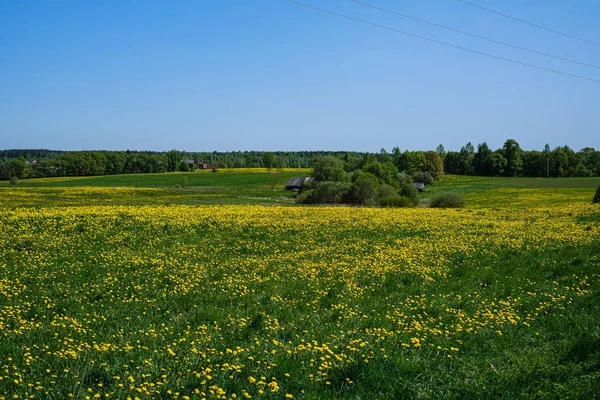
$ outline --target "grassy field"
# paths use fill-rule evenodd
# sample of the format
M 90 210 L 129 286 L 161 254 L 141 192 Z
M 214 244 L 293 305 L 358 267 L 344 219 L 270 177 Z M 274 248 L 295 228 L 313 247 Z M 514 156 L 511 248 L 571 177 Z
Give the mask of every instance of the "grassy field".
M 203 171 L 192 173 L 176 173 L 30 179 L 24 180 L 12 187 L 7 181 L 0 181 L 0 208 L 93 205 L 106 205 L 235 204 L 290 205 L 294 203 L 295 193 L 283 190 L 284 184 L 292 177 L 310 175 L 310 169 L 285 169 L 279 172 L 262 169 L 224 169 L 217 172 Z M 426 205 L 431 198 L 442 193 L 452 191 L 464 196 L 469 208 L 558 206 L 575 203 L 588 203 L 600 183 L 600 178 L 497 178 L 457 176 L 449 175 L 436 184 L 428 186 L 422 197 L 422 205 Z
M 10 186 L 8 182 L 0 182 L 0 207 L 57 206 L 92 205 L 138 205 L 151 204 L 155 205 L 176 204 L 293 204 L 295 193 L 283 191 L 284 184 L 292 177 L 307 176 L 311 173 L 309 169 L 286 169 L 270 172 L 264 169 L 244 169 L 238 170 L 224 169 L 214 173 L 208 170 L 189 173 L 146 174 L 84 177 L 49 178 L 23 180 L 16 186 Z
M 285 169 L 268 171 L 262 168 L 246 168 L 242 169 L 220 169 L 215 173 L 210 170 L 202 170 L 190 173 L 131 174 L 125 175 L 113 175 L 81 177 L 45 178 L 20 180 L 19 186 L 24 187 L 124 187 L 147 188 L 217 188 L 221 189 L 234 187 L 240 189 L 247 189 L 268 186 L 274 183 L 282 186 L 289 178 L 299 176 L 309 176 L 311 169 Z M 3 182 L 4 186 L 9 182 Z
M 84 398 L 335 399 L 478 399 L 482 398 L 591 399 L 600 397 L 600 207 L 590 204 L 598 179 L 548 180 L 447 177 L 423 193 L 423 203 L 436 194 L 453 190 L 466 196 L 467 208 L 455 210 L 296 206 L 280 187 L 272 188 L 267 172 L 221 172 L 23 181 L 17 186 L 0 184 L 0 398 Z M 285 177 L 302 175 L 303 171 L 289 171 Z
M 516 207 L 565 206 L 575 203 L 589 203 L 594 194 L 595 190 L 600 184 L 600 178 L 554 178 L 550 179 L 542 178 L 498 178 L 458 176 L 450 175 L 442 178 L 440 182 L 428 187 L 423 196 L 425 200 L 441 193 L 450 191 L 458 193 L 464 196 L 468 207 L 475 208 Z

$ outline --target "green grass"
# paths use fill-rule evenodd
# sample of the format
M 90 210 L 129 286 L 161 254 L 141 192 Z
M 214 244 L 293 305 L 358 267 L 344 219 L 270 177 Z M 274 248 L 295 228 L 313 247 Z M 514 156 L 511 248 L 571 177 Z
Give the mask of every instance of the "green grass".
M 5 193 L 0 199 L 0 207 L 89 204 L 154 205 L 171 204 L 292 204 L 295 192 L 284 192 L 283 187 L 290 177 L 310 175 L 310 169 L 286 170 L 280 173 L 269 173 L 264 170 L 228 169 L 212 172 L 148 174 L 84 177 L 50 178 L 21 180 L 18 185 L 11 185 L 7 182 L 0 182 L 0 193 Z M 466 208 L 512 207 L 535 207 L 556 206 L 589 202 L 600 183 L 600 178 L 495 178 L 446 175 L 439 182 L 428 186 L 421 196 L 421 205 L 427 205 L 430 199 L 445 192 L 456 192 L 466 199 Z M 76 190 L 86 188 L 130 188 L 128 197 L 117 191 L 109 192 Z
M 215 386 L 240 398 L 245 389 L 255 398 L 280 399 L 288 392 L 298 399 L 363 399 L 412 398 L 475 399 L 483 398 L 596 399 L 600 385 L 600 287 L 597 208 L 576 205 L 564 210 L 483 209 L 476 210 L 384 209 L 312 207 L 200 206 L 181 205 L 164 207 L 74 207 L 0 211 L 0 397 L 67 398 L 109 394 L 110 398 L 144 397 L 167 398 L 193 397 L 195 389 L 217 399 Z M 281 390 L 259 394 L 261 377 L 268 383 L 275 377 Z M 156 391 L 152 396 L 140 394 L 141 387 Z
M 17 185 L 0 184 L 0 400 L 16 398 L 148 398 L 244 398 L 245 391 L 253 398 L 282 399 L 287 392 L 295 399 L 595 399 L 600 394 L 600 207 L 590 203 L 599 178 L 562 179 L 494 178 L 448 176 L 426 189 L 421 202 L 438 193 L 457 192 L 467 200 L 465 209 L 328 207 L 296 206 L 283 185 L 289 177 L 306 175 L 309 171 L 288 171 L 278 176 L 263 171 L 230 171 L 24 180 Z
M 445 175 L 441 180 L 428 187 L 435 191 L 442 191 L 451 190 L 463 194 L 471 193 L 493 189 L 508 188 L 550 189 L 596 189 L 600 184 L 600 177 L 582 178 L 533 178 L 517 177 L 513 178 L 495 177 L 478 177 L 451 175 Z
M 147 188 L 172 188 L 176 187 L 193 188 L 207 188 L 225 187 L 250 188 L 268 186 L 273 182 L 282 187 L 289 178 L 299 176 L 308 176 L 311 171 L 307 169 L 285 170 L 281 173 L 274 170 L 270 173 L 262 169 L 222 169 L 215 173 L 211 171 L 201 171 L 190 173 L 129 174 L 125 175 L 107 175 L 103 176 L 24 179 L 19 182 L 18 187 L 124 187 Z M 8 185 L 8 182 L 0 182 L 0 185 Z
M 465 198 L 467 207 L 476 208 L 503 207 L 538 207 L 566 205 L 576 203 L 590 203 L 596 189 L 600 184 L 600 178 L 596 177 L 592 178 L 497 178 L 446 175 L 440 181 L 428 186 L 422 196 L 425 204 L 432 198 L 446 192 L 456 192 Z
M 295 192 L 288 192 L 283 189 L 286 182 L 292 177 L 309 175 L 310 170 L 285 170 L 281 172 L 273 171 L 240 169 L 242 170 L 220 170 L 215 173 L 204 171 L 193 173 L 180 173 L 117 175 L 85 177 L 48 178 L 21 180 L 18 185 L 10 185 L 6 182 L 0 182 L 0 193 L 4 194 L 0 199 L 0 207 L 35 207 L 85 204 L 130 205 L 152 204 L 156 205 L 175 204 L 292 204 L 295 196 Z

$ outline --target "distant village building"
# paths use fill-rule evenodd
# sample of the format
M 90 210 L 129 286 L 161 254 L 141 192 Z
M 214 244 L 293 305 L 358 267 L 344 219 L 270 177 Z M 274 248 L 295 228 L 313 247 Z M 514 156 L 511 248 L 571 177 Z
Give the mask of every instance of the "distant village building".
M 288 179 L 290 180 L 285 184 L 285 190 L 296 190 L 300 191 L 304 182 L 309 183 L 311 182 L 315 179 L 311 177 L 304 178 L 302 177 L 296 177 Z
M 425 184 L 423 183 L 413 183 L 413 186 L 418 190 L 416 191 L 423 192 L 425 188 Z
M 190 169 L 213 169 L 213 165 L 202 161 L 198 161 L 197 165 L 195 160 L 187 159 L 188 160 L 183 160 L 189 165 Z

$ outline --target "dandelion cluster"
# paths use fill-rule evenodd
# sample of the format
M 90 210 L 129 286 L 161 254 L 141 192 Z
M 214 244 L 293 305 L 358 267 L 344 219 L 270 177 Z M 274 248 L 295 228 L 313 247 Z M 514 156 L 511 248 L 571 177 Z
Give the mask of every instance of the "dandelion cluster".
M 0 399 L 50 398 L 176 398 L 180 399 L 301 398 L 335 397 L 364 384 L 365 372 L 398 362 L 417 363 L 425 357 L 452 364 L 480 338 L 493 341 L 516 332 L 535 332 L 549 318 L 563 318 L 574 304 L 599 288 L 598 273 L 561 273 L 559 250 L 597 245 L 600 233 L 598 224 L 577 222 L 593 210 L 581 204 L 562 208 L 453 210 L 272 207 L 243 205 L 213 206 L 109 206 L 92 206 L 6 209 L 0 212 Z M 510 261 L 529 256 L 537 266 L 532 269 Z M 598 266 L 597 252 L 579 262 Z M 400 382 L 402 376 L 386 377 Z

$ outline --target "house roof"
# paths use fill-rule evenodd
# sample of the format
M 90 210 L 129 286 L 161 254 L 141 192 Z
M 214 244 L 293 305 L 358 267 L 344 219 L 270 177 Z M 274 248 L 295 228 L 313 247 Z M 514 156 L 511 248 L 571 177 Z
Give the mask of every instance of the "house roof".
M 289 179 L 285 186 L 288 187 L 301 187 L 302 183 L 304 182 L 304 178 L 300 177 L 294 177 Z
M 288 182 L 286 183 L 285 188 L 301 188 L 301 187 L 304 182 L 308 183 L 314 180 L 314 178 L 310 177 L 302 178 L 304 177 L 292 177 L 294 178 L 290 178 Z

